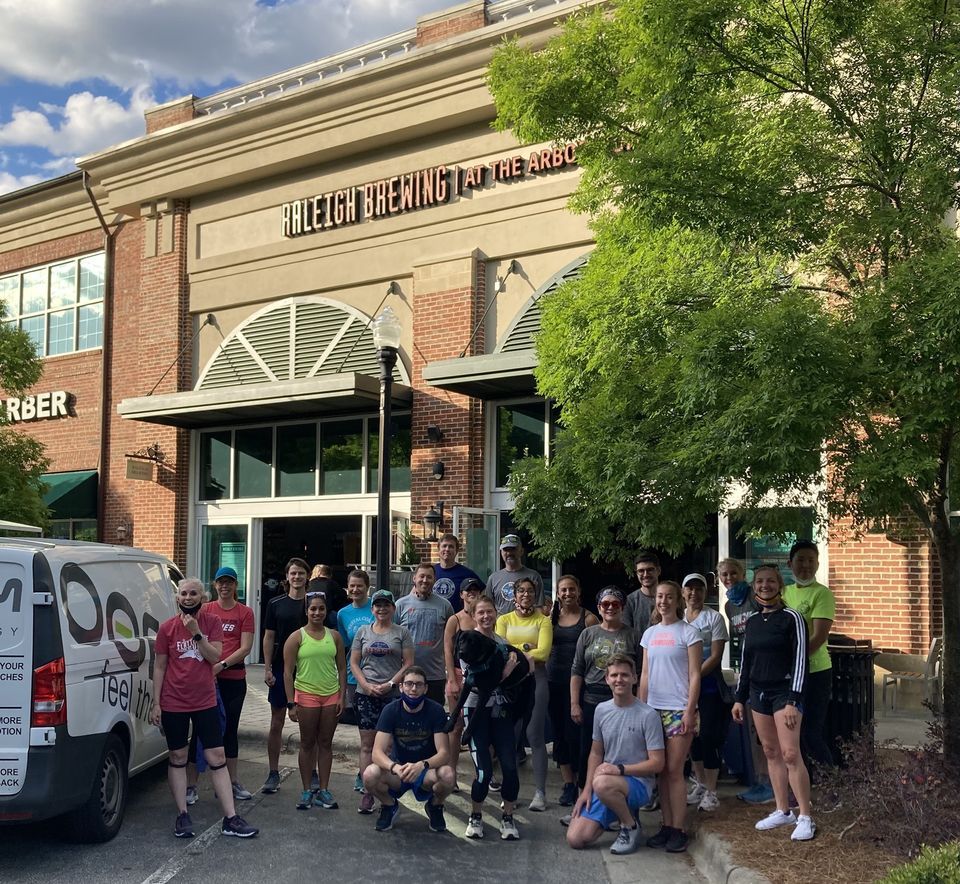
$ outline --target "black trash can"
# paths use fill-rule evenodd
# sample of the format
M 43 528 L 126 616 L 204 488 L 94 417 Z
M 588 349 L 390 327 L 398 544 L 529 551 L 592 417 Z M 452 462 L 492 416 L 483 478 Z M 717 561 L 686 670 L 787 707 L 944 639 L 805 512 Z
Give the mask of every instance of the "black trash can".
M 837 764 L 842 765 L 844 761 L 838 741 L 851 739 L 857 734 L 873 736 L 874 702 L 874 653 L 871 640 L 859 640 L 832 634 L 827 641 L 832 664 L 832 694 L 827 721 L 828 741 Z

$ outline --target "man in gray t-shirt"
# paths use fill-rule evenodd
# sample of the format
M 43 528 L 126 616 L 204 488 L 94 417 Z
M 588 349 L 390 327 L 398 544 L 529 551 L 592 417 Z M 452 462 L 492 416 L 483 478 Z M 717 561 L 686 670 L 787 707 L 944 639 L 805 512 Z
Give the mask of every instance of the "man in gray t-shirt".
M 641 637 L 649 625 L 656 589 L 661 573 L 659 558 L 653 551 L 642 551 L 635 557 L 635 573 L 639 585 L 637 589 L 629 594 L 623 614 L 624 623 L 635 628 Z
M 636 816 L 640 808 L 647 804 L 652 793 L 654 777 L 664 768 L 665 746 L 660 715 L 633 695 L 637 674 L 633 657 L 617 653 L 607 663 L 606 680 L 614 699 L 599 704 L 596 711 L 585 785 L 573 809 L 566 839 L 572 848 L 581 849 L 595 842 L 614 821 L 619 821 L 620 830 L 610 852 L 618 855 L 632 853 L 640 846 L 641 829 Z
M 503 537 L 500 544 L 500 551 L 505 567 L 492 573 L 487 580 L 486 593 L 494 601 L 498 614 L 505 614 L 514 610 L 514 584 L 523 577 L 532 580 L 536 588 L 535 605 L 539 608 L 544 608 L 550 605 L 551 601 L 545 593 L 541 575 L 536 571 L 522 564 L 524 549 L 517 535 L 510 534 Z
M 415 572 L 413 591 L 396 602 L 396 623 L 407 628 L 412 635 L 415 653 L 415 663 L 425 671 L 428 687 L 427 696 L 442 705 L 444 700 L 444 689 L 446 682 L 443 642 L 446 621 L 455 614 L 449 602 L 433 593 L 432 588 L 435 581 L 435 571 L 432 564 L 422 563 Z

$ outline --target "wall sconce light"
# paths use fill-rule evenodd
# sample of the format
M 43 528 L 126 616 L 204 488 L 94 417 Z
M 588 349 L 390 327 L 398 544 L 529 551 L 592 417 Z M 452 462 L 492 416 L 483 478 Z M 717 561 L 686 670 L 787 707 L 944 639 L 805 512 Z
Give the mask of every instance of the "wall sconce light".
M 442 480 L 445 473 L 445 465 L 442 460 L 434 463 L 432 467 L 432 478 L 435 480 Z
M 428 441 L 435 444 L 440 442 L 444 439 L 444 434 L 441 428 L 433 424 L 427 426 L 427 433 Z
M 425 540 L 432 542 L 436 542 L 438 538 L 438 530 L 442 528 L 444 508 L 444 501 L 438 501 L 435 506 L 430 508 L 424 516 L 422 520 L 425 532 Z
M 125 542 L 131 534 L 131 526 L 128 520 L 124 519 L 119 522 L 116 527 L 116 537 L 119 542 Z

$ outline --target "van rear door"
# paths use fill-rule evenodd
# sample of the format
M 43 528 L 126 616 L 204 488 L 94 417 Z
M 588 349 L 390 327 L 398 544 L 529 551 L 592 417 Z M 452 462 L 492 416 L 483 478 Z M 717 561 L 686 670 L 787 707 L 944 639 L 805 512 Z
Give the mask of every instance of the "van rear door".
M 0 551 L 0 796 L 19 794 L 26 778 L 30 739 L 32 672 L 33 602 L 32 581 L 32 565 L 33 551 L 7 550 Z

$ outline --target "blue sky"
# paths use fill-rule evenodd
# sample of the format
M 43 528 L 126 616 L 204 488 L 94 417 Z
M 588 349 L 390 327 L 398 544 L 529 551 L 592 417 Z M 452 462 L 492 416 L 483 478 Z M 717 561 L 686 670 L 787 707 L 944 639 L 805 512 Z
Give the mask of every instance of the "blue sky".
M 148 107 L 187 94 L 204 96 L 413 27 L 419 15 L 455 4 L 454 0 L 131 0 L 0 0 L 0 194 L 73 171 L 75 158 L 144 134 L 143 112 Z

